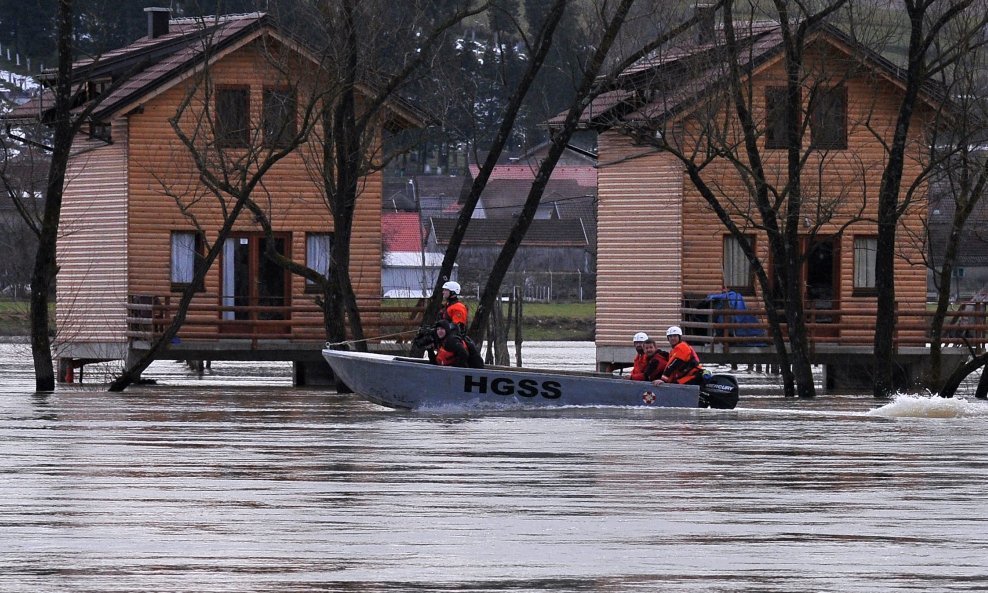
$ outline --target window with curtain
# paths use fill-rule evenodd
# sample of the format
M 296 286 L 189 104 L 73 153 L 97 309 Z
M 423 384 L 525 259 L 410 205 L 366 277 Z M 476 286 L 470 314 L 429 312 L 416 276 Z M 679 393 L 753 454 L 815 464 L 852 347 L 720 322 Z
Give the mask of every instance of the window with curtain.
M 745 293 L 752 293 L 754 288 L 752 267 L 738 238 L 732 235 L 726 235 L 723 240 L 723 287 Z M 743 238 L 750 246 L 754 247 L 754 236 L 748 234 Z
M 172 290 L 182 290 L 192 282 L 197 268 L 201 263 L 204 242 L 201 234 L 189 231 L 176 231 L 171 233 L 171 278 Z M 202 290 L 201 286 L 196 290 Z
M 217 144 L 222 147 L 233 148 L 243 148 L 248 146 L 249 140 L 249 87 L 222 87 L 215 90 L 215 135 Z
M 330 253 L 332 242 L 332 233 L 308 233 L 306 236 L 306 266 L 324 275 L 328 275 Z M 306 278 L 306 291 L 312 291 L 316 289 L 316 285 L 310 280 Z
M 874 292 L 876 288 L 876 277 L 875 270 L 877 247 L 877 237 L 870 236 L 864 237 L 859 236 L 854 238 L 854 282 L 853 287 L 856 292 Z

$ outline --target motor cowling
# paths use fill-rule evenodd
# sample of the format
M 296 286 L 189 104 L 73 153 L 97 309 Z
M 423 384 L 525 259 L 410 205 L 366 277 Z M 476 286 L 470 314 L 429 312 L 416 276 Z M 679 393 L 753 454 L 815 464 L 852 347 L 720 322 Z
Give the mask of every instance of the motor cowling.
M 732 375 L 720 374 L 714 374 L 701 386 L 699 407 L 718 409 L 734 409 L 739 401 L 739 385 L 736 379 Z

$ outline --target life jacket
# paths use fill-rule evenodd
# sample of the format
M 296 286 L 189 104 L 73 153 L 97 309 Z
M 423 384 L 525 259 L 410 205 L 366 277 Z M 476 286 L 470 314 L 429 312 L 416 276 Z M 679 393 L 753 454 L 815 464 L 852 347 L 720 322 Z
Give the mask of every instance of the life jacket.
M 635 355 L 632 370 L 630 376 L 631 380 L 642 381 L 646 380 L 644 373 L 645 368 L 648 362 L 648 357 L 643 353 Z
M 668 362 L 663 373 L 662 380 L 668 383 L 686 384 L 699 381 L 704 371 L 695 350 L 684 341 L 680 341 L 670 352 Z
M 459 328 L 462 333 L 466 331 L 468 316 L 468 311 L 466 306 L 457 300 L 450 301 L 440 314 L 440 319 L 445 319 Z
M 436 364 L 443 366 L 469 367 L 469 356 L 466 343 L 463 339 L 457 336 L 447 336 L 440 345 L 436 353 Z
M 668 364 L 668 359 L 664 352 L 660 351 L 656 351 L 652 356 L 647 359 L 647 363 L 643 371 L 643 378 L 642 380 L 653 381 L 661 378 Z

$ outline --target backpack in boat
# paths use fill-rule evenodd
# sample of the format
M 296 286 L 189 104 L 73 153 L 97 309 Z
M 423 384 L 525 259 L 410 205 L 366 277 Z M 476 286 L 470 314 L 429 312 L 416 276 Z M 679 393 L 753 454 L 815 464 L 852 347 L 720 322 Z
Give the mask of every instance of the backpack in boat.
M 468 353 L 468 366 L 471 368 L 481 369 L 485 368 L 485 364 L 478 348 L 471 338 L 464 336 L 463 339 L 466 344 Z
M 739 401 L 739 386 L 737 381 L 733 376 L 725 374 L 715 374 L 706 379 L 701 387 L 699 405 L 701 407 L 717 409 L 734 409 Z

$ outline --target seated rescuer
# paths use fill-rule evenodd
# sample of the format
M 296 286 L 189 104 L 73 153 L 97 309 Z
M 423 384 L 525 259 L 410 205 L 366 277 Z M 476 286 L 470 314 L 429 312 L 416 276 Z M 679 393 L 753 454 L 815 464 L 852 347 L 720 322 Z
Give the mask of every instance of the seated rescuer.
M 435 339 L 434 346 L 436 350 L 429 348 L 427 352 L 431 362 L 438 365 L 445 366 L 470 367 L 469 355 L 465 342 L 446 320 L 441 320 L 435 324 Z
M 703 370 L 698 357 L 694 349 L 682 339 L 683 333 L 679 326 L 670 326 L 666 333 L 667 337 L 672 348 L 669 354 L 668 362 L 660 379 L 652 382 L 657 385 L 663 383 L 692 384 L 702 385 L 703 381 Z
M 643 370 L 643 377 L 638 380 L 653 381 L 661 378 L 667 365 L 669 353 L 658 349 L 654 339 L 649 339 L 644 342 L 644 354 L 646 358 L 646 364 Z
M 634 334 L 633 338 L 633 342 L 636 352 L 633 362 L 632 370 L 629 376 L 630 380 L 645 380 L 644 369 L 647 362 L 647 358 L 644 353 L 644 344 L 649 338 L 646 333 L 641 331 Z
M 442 285 L 443 300 L 443 307 L 440 313 L 439 319 L 448 321 L 456 327 L 461 335 L 466 335 L 467 324 L 468 320 L 468 311 L 466 306 L 457 299 L 461 289 L 459 283 L 452 281 L 447 281 Z

